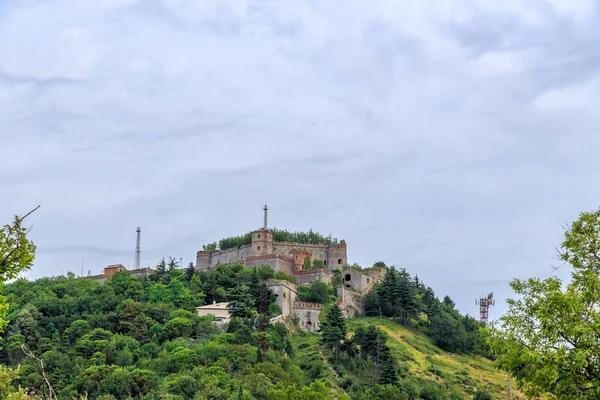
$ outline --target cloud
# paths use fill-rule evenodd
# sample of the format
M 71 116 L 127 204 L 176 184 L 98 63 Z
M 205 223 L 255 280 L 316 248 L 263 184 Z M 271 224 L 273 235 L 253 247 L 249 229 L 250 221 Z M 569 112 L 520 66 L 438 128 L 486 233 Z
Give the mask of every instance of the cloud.
M 596 207 L 600 190 L 588 183 L 597 177 L 597 86 L 600 61 L 598 7 L 593 1 L 430 1 L 406 3 L 381 0 L 369 3 L 292 2 L 157 0 L 114 0 L 90 3 L 29 1 L 0 3 L 0 174 L 4 186 L 0 194 L 0 221 L 33 204 L 43 203 L 31 233 L 40 250 L 31 277 L 56 274 L 58 267 L 79 271 L 82 258 L 97 271 L 108 263 L 132 261 L 136 226 L 142 226 L 142 263 L 153 266 L 163 254 L 192 260 L 200 245 L 261 226 L 261 205 L 269 203 L 275 226 L 294 230 L 315 229 L 347 240 L 350 260 L 366 265 L 378 260 L 405 267 L 443 294 L 450 294 L 464 312 L 476 313 L 472 300 L 482 292 L 494 291 L 501 301 L 511 293 L 505 283 L 514 277 L 550 274 L 554 246 L 561 242 L 561 224 L 575 218 L 580 211 Z M 506 309 L 499 300 L 494 314 Z

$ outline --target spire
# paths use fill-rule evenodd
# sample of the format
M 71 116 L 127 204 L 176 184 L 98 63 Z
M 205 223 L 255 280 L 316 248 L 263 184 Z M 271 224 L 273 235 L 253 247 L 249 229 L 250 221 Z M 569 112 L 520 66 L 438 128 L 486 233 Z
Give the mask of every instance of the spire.
M 265 205 L 263 209 L 264 211 L 264 220 L 263 229 L 266 230 L 268 225 L 268 208 L 266 204 Z

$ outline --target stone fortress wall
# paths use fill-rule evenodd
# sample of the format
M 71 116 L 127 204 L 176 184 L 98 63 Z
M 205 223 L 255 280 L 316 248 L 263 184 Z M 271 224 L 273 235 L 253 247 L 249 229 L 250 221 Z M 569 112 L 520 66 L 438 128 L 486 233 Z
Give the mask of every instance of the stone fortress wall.
M 196 268 L 203 270 L 223 264 L 239 263 L 248 266 L 270 265 L 277 271 L 292 274 L 302 271 L 304 258 L 306 257 L 323 261 L 328 270 L 341 268 L 347 264 L 347 248 L 345 242 L 339 244 L 323 245 L 296 243 L 274 242 L 272 231 L 266 228 L 252 232 L 251 244 L 221 251 L 212 251 L 202 250 L 197 252 L 196 259 Z

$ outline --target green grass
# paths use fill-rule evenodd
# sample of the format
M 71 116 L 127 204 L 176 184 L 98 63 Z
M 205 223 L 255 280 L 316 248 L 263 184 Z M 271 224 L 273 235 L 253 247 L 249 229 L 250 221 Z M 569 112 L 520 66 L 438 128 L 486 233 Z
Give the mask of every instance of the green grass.
M 450 384 L 460 392 L 466 398 L 470 398 L 479 387 L 483 388 L 490 392 L 494 398 L 501 399 L 508 398 L 506 375 L 495 368 L 490 360 L 480 356 L 448 353 L 435 346 L 429 338 L 419 333 L 407 329 L 400 325 L 386 319 L 380 320 L 375 317 L 358 317 L 348 321 L 349 332 L 353 331 L 359 326 L 375 325 L 386 333 L 388 337 L 388 344 L 392 350 L 392 353 L 401 366 L 408 366 L 408 370 L 417 377 Z M 515 393 L 514 386 L 513 382 L 513 393 Z

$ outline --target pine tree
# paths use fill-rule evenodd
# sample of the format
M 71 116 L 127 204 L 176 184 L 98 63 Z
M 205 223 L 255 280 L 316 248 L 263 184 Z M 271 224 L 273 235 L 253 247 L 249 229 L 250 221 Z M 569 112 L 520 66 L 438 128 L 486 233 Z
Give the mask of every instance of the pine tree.
M 160 262 L 156 265 L 156 274 L 155 274 L 158 279 L 162 278 L 166 273 L 166 263 L 164 257 L 163 257 Z
M 339 349 L 346 336 L 346 329 L 345 320 L 341 311 L 338 305 L 334 304 L 327 313 L 325 322 L 321 326 L 322 337 L 321 340 L 324 345 L 334 352 L 335 360 L 335 365 L 337 366 L 339 358 Z
M 177 268 L 177 263 L 174 257 L 169 257 L 168 267 L 168 271 L 170 272 L 176 270 Z
M 422 301 L 424 308 L 424 310 L 427 316 L 427 322 L 431 322 L 431 318 L 438 314 L 439 310 L 439 301 L 436 299 L 434 291 L 430 286 L 424 289 L 422 296 Z
M 377 290 L 379 297 L 380 302 L 379 303 L 381 309 L 384 315 L 389 317 L 395 315 L 394 304 L 394 298 L 395 294 L 394 291 L 397 285 L 397 272 L 393 266 L 388 269 L 384 278 L 381 284 Z
M 391 353 L 390 348 L 385 344 L 382 349 L 381 354 L 380 373 L 378 383 L 383 385 L 388 384 L 396 384 L 398 379 L 397 374 L 395 367 L 395 362 Z
M 184 273 L 184 277 L 187 282 L 190 282 L 196 271 L 195 266 L 193 262 L 189 262 L 189 263 Z
M 408 318 L 416 316 L 417 306 L 416 295 L 414 287 L 409 275 L 404 268 L 399 272 L 399 276 L 395 293 L 396 295 L 397 306 L 400 312 L 405 327 L 407 326 Z

